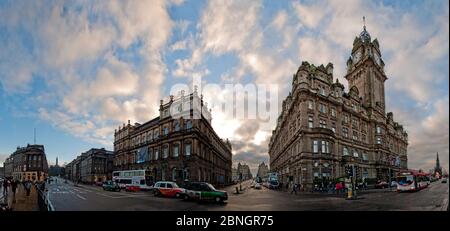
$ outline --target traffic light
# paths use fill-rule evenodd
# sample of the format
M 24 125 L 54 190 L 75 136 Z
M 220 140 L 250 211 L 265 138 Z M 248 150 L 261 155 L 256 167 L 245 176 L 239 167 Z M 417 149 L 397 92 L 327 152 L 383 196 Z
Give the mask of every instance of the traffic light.
M 345 170 L 347 177 L 352 177 L 353 175 L 353 171 L 352 166 L 347 166 L 346 165 Z
M 356 176 L 357 180 L 358 179 L 360 178 L 360 174 L 361 172 L 359 166 L 355 166 Z

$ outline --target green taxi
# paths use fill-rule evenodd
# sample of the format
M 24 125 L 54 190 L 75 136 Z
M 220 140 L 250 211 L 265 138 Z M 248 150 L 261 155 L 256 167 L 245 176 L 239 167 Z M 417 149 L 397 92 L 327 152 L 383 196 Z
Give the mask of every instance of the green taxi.
M 102 186 L 103 190 L 108 191 L 115 191 L 120 192 L 121 190 L 120 186 L 115 182 L 110 180 L 105 182 L 104 182 Z
M 226 191 L 218 190 L 214 188 L 214 186 L 206 182 L 192 182 L 188 183 L 183 187 L 184 189 L 180 196 L 185 200 L 189 200 L 210 201 L 214 201 L 218 203 L 221 203 L 228 199 L 228 196 Z

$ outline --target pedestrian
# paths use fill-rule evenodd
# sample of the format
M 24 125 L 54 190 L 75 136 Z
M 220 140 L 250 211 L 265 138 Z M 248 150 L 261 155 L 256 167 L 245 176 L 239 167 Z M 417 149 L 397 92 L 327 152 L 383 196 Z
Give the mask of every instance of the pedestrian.
M 6 179 L 3 181 L 3 195 L 6 196 L 8 191 L 9 181 L 10 180 Z
M 292 188 L 291 195 L 293 192 L 296 196 L 297 194 L 297 185 L 298 184 L 294 183 Z
M 11 184 L 11 188 L 13 193 L 13 197 L 15 197 L 16 192 L 18 184 L 19 183 L 15 180 L 12 180 Z
M 25 181 L 25 185 L 24 185 L 26 192 L 27 196 L 31 195 L 30 194 L 32 184 L 31 184 L 30 180 L 26 180 L 28 181 Z

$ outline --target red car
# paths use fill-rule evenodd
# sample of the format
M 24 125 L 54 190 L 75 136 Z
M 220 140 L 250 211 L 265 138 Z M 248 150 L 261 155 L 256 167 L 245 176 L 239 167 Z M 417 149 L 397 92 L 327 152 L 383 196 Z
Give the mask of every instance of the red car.
M 376 185 L 375 184 L 375 188 L 379 189 L 388 188 L 389 188 L 389 184 L 385 181 L 378 181 Z
M 182 195 L 185 190 L 179 187 L 175 182 L 165 181 L 156 182 L 152 189 L 155 196 L 178 197 L 176 198 L 178 198 Z

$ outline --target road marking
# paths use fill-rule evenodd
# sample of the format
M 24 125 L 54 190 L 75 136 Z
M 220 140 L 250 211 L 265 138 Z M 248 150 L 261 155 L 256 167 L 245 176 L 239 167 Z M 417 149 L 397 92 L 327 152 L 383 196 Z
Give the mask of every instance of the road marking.
M 83 197 L 78 194 L 76 196 L 80 198 L 81 199 L 85 200 L 87 199 Z

